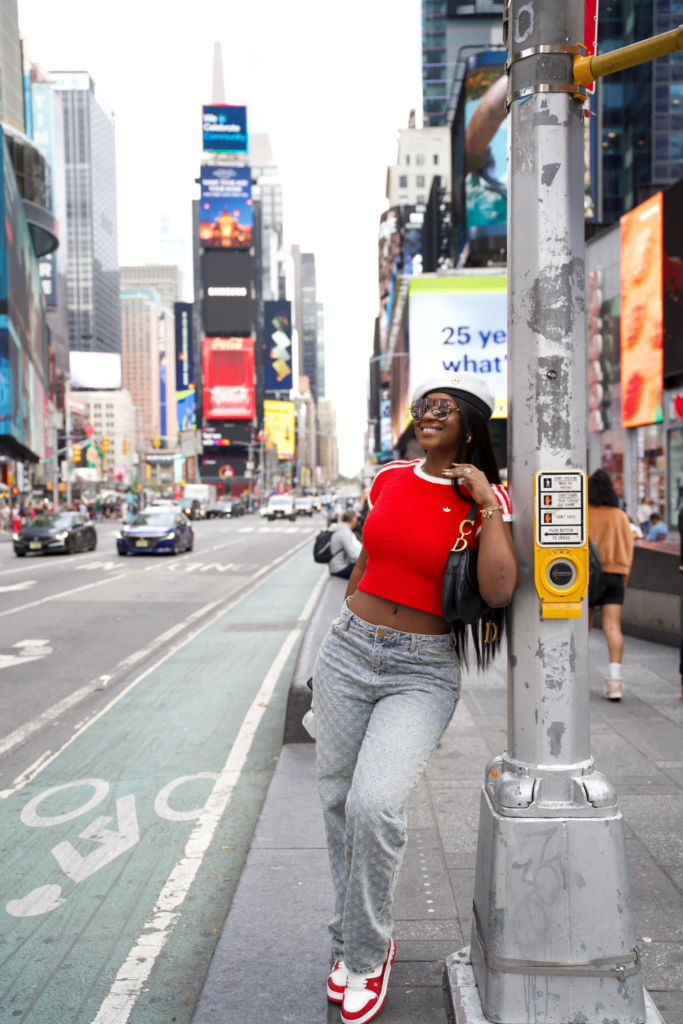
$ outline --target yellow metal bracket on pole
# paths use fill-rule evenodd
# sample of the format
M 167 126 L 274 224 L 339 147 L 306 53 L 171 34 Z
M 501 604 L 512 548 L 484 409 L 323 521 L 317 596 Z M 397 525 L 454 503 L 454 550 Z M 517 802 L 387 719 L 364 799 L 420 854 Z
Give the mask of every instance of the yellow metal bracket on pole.
M 601 77 L 627 69 L 683 49 L 683 25 L 673 30 L 604 54 L 593 56 L 577 56 L 574 60 L 574 81 L 576 85 L 586 86 Z

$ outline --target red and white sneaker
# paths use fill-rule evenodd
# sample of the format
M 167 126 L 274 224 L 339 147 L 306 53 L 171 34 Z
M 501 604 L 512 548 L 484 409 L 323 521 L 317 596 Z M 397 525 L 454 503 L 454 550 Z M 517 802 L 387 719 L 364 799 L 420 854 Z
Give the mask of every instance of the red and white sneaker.
M 327 996 L 329 1001 L 340 1004 L 342 1003 L 348 976 L 348 971 L 344 964 L 343 960 L 336 961 L 328 979 L 327 988 Z
M 341 1013 L 342 1024 L 366 1024 L 380 1013 L 385 1003 L 390 974 L 396 954 L 396 943 L 391 938 L 385 962 L 369 975 L 358 975 L 349 971 L 347 983 L 344 992 Z

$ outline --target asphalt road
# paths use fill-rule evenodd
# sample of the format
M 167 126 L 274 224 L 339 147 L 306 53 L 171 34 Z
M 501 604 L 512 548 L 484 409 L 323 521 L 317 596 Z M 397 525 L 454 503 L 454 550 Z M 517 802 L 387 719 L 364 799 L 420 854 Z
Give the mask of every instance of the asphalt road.
M 120 1024 L 129 1021 L 189 1023 L 281 745 L 285 700 L 301 634 L 326 574 L 311 558 L 311 542 L 322 518 L 272 525 L 248 515 L 237 520 L 196 523 L 194 552 L 184 555 L 117 557 L 114 524 L 99 524 L 96 553 L 15 558 L 10 543 L 0 544 L 0 958 L 0 1017 L 46 1024 L 59 1020 Z

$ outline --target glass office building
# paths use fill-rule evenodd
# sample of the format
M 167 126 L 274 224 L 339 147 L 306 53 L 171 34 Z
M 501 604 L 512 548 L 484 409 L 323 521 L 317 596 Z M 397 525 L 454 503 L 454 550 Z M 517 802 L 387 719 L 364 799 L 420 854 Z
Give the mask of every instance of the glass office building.
M 64 107 L 68 251 L 68 299 L 69 343 L 72 350 L 121 352 L 121 320 L 120 313 L 114 116 L 87 72 L 52 72 L 51 76 L 62 97 Z

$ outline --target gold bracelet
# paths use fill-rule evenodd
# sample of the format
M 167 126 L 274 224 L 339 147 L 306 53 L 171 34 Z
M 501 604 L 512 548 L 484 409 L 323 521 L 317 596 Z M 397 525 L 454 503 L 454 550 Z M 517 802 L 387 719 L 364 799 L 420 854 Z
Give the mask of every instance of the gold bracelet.
M 495 504 L 481 511 L 482 520 L 486 518 L 491 518 L 496 512 L 502 514 L 502 508 L 499 504 Z

